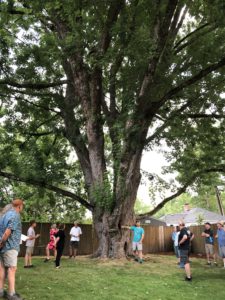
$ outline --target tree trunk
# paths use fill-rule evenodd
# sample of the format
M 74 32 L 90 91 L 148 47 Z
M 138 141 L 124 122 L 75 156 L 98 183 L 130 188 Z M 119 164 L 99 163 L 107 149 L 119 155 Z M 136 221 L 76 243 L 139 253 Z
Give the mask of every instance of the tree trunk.
M 98 247 L 94 254 L 94 257 L 107 258 L 124 258 L 129 251 L 130 241 L 130 230 L 120 228 L 120 224 L 115 228 L 110 227 L 111 221 L 118 217 L 112 214 L 106 213 L 102 217 L 102 219 L 97 221 L 94 217 L 94 228 L 97 235 L 98 241 Z M 132 219 L 130 223 L 132 223 Z
M 135 222 L 134 210 L 134 206 L 140 181 L 140 164 L 141 154 L 140 152 L 134 156 L 129 165 L 129 169 L 125 178 L 121 178 L 119 183 L 118 181 L 118 187 L 116 197 L 117 197 L 116 202 L 113 209 L 109 212 L 99 209 L 94 209 L 93 214 L 94 227 L 97 234 L 99 245 L 97 250 L 94 255 L 103 258 L 107 257 L 116 258 L 122 258 L 126 256 L 129 251 L 131 243 L 131 234 L 129 229 L 122 229 L 122 225 L 131 225 Z

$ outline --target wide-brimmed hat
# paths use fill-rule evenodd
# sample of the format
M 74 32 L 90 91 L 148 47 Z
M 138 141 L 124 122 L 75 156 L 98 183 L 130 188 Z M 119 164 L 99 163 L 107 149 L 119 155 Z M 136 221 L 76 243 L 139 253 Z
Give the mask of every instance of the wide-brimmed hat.
M 217 224 L 221 224 L 219 225 L 224 226 L 224 221 L 218 221 Z

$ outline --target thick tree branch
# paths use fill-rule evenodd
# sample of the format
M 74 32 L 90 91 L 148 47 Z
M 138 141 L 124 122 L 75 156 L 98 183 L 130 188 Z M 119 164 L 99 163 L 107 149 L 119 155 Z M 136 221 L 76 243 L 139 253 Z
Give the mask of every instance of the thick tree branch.
M 220 115 L 222 114 L 207 114 L 201 113 L 198 113 L 194 114 L 184 114 L 180 116 L 182 117 L 194 119 L 202 118 L 221 119 L 225 118 L 225 115 L 224 114 Z
M 194 183 L 197 178 L 202 175 L 208 173 L 215 173 L 213 172 L 221 173 L 225 173 L 225 165 L 222 165 L 218 166 L 210 168 L 197 172 L 181 187 L 175 193 L 170 196 L 166 198 L 161 202 L 154 208 L 149 212 L 144 214 L 139 215 L 139 217 L 150 216 L 154 215 L 157 212 L 165 206 L 165 204 L 172 200 L 176 198 L 186 191 L 189 186 Z
M 61 86 L 68 83 L 68 81 L 66 80 L 62 80 L 50 83 L 41 82 L 37 83 L 27 82 L 19 83 L 15 81 L 3 79 L 4 80 L 0 80 L 0 85 L 7 85 L 19 88 L 27 88 L 39 90 L 44 89 L 48 89 L 46 88 Z
M 225 65 L 225 57 L 224 57 L 216 63 L 209 66 L 202 70 L 198 73 L 190 78 L 184 81 L 177 86 L 172 89 L 165 94 L 160 101 L 162 103 L 171 98 L 178 93 L 184 89 L 194 84 L 199 81 L 205 77 L 209 74 Z
M 173 111 L 165 121 L 164 119 L 164 123 L 156 129 L 154 133 L 146 139 L 146 141 L 145 145 L 147 145 L 162 133 L 169 125 L 171 120 L 172 120 L 176 117 L 180 117 L 182 112 L 186 110 L 185 109 L 191 106 L 191 104 L 197 100 L 198 99 L 194 98 L 188 101 L 177 110 Z
M 54 134 L 54 131 L 47 131 L 45 132 L 26 132 L 23 134 L 30 136 L 34 136 L 39 137 L 49 135 Z
M 101 38 L 100 43 L 100 48 L 103 54 L 104 53 L 107 51 L 107 50 L 110 44 L 112 36 L 111 35 L 111 31 L 113 26 L 117 20 L 118 16 L 120 13 L 124 5 L 125 1 L 123 0 L 112 0 L 109 8 L 107 17 L 104 28 L 103 29 Z
M 26 179 L 18 176 L 14 174 L 3 171 L 0 171 L 0 176 L 15 181 L 21 182 L 34 186 L 44 188 L 57 193 L 58 194 L 68 197 L 76 201 L 86 208 L 90 210 L 91 211 L 93 210 L 93 206 L 91 204 L 81 197 L 71 192 L 58 187 L 52 185 L 45 182 L 46 181 L 41 181 L 34 179 Z
M 184 37 L 178 41 L 174 47 L 174 49 L 178 48 L 179 45 L 184 41 L 196 33 L 200 31 L 206 27 L 207 27 L 211 24 L 208 23 L 206 23 L 202 25 L 197 28 L 193 31 L 188 34 Z
M 178 47 L 176 48 L 174 53 L 177 54 L 182 50 L 188 46 L 194 43 L 200 38 L 204 35 L 205 35 L 211 32 L 216 29 L 216 27 L 212 27 L 210 28 L 209 28 L 205 31 L 201 33 L 200 33 L 192 38 L 188 41 L 182 44 Z

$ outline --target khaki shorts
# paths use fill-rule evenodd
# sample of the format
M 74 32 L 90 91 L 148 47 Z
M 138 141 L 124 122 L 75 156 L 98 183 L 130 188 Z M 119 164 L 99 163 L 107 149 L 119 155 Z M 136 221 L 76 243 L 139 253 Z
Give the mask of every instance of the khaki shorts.
M 0 253 L 0 262 L 3 267 L 16 267 L 17 265 L 17 263 L 18 251 L 14 249 L 10 249 L 12 250 L 9 250 L 3 253 Z
M 225 246 L 221 246 L 223 247 L 219 247 L 219 255 L 222 257 L 220 258 L 225 258 Z
M 132 245 L 133 251 L 139 250 L 137 251 L 142 251 L 143 249 L 142 243 L 137 242 L 133 242 Z
M 206 254 L 213 255 L 214 253 L 214 246 L 211 244 L 205 244 L 205 250 Z
M 34 250 L 34 247 L 31 247 L 27 246 L 26 249 L 26 254 L 28 255 L 32 255 Z

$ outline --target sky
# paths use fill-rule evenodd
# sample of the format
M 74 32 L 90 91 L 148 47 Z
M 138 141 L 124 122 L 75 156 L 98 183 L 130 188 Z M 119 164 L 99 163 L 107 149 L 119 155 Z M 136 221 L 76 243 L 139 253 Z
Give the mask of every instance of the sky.
M 141 169 L 150 173 L 155 173 L 160 176 L 166 179 L 169 179 L 170 175 L 169 177 L 162 174 L 162 168 L 167 165 L 168 165 L 168 163 L 163 155 L 160 151 L 145 151 L 143 154 L 141 165 Z M 146 204 L 150 204 L 151 202 L 148 191 L 149 187 L 149 184 L 147 179 L 142 177 L 142 181 L 139 187 L 137 197 L 139 199 Z M 157 199 L 157 203 L 161 201 L 161 199 Z

